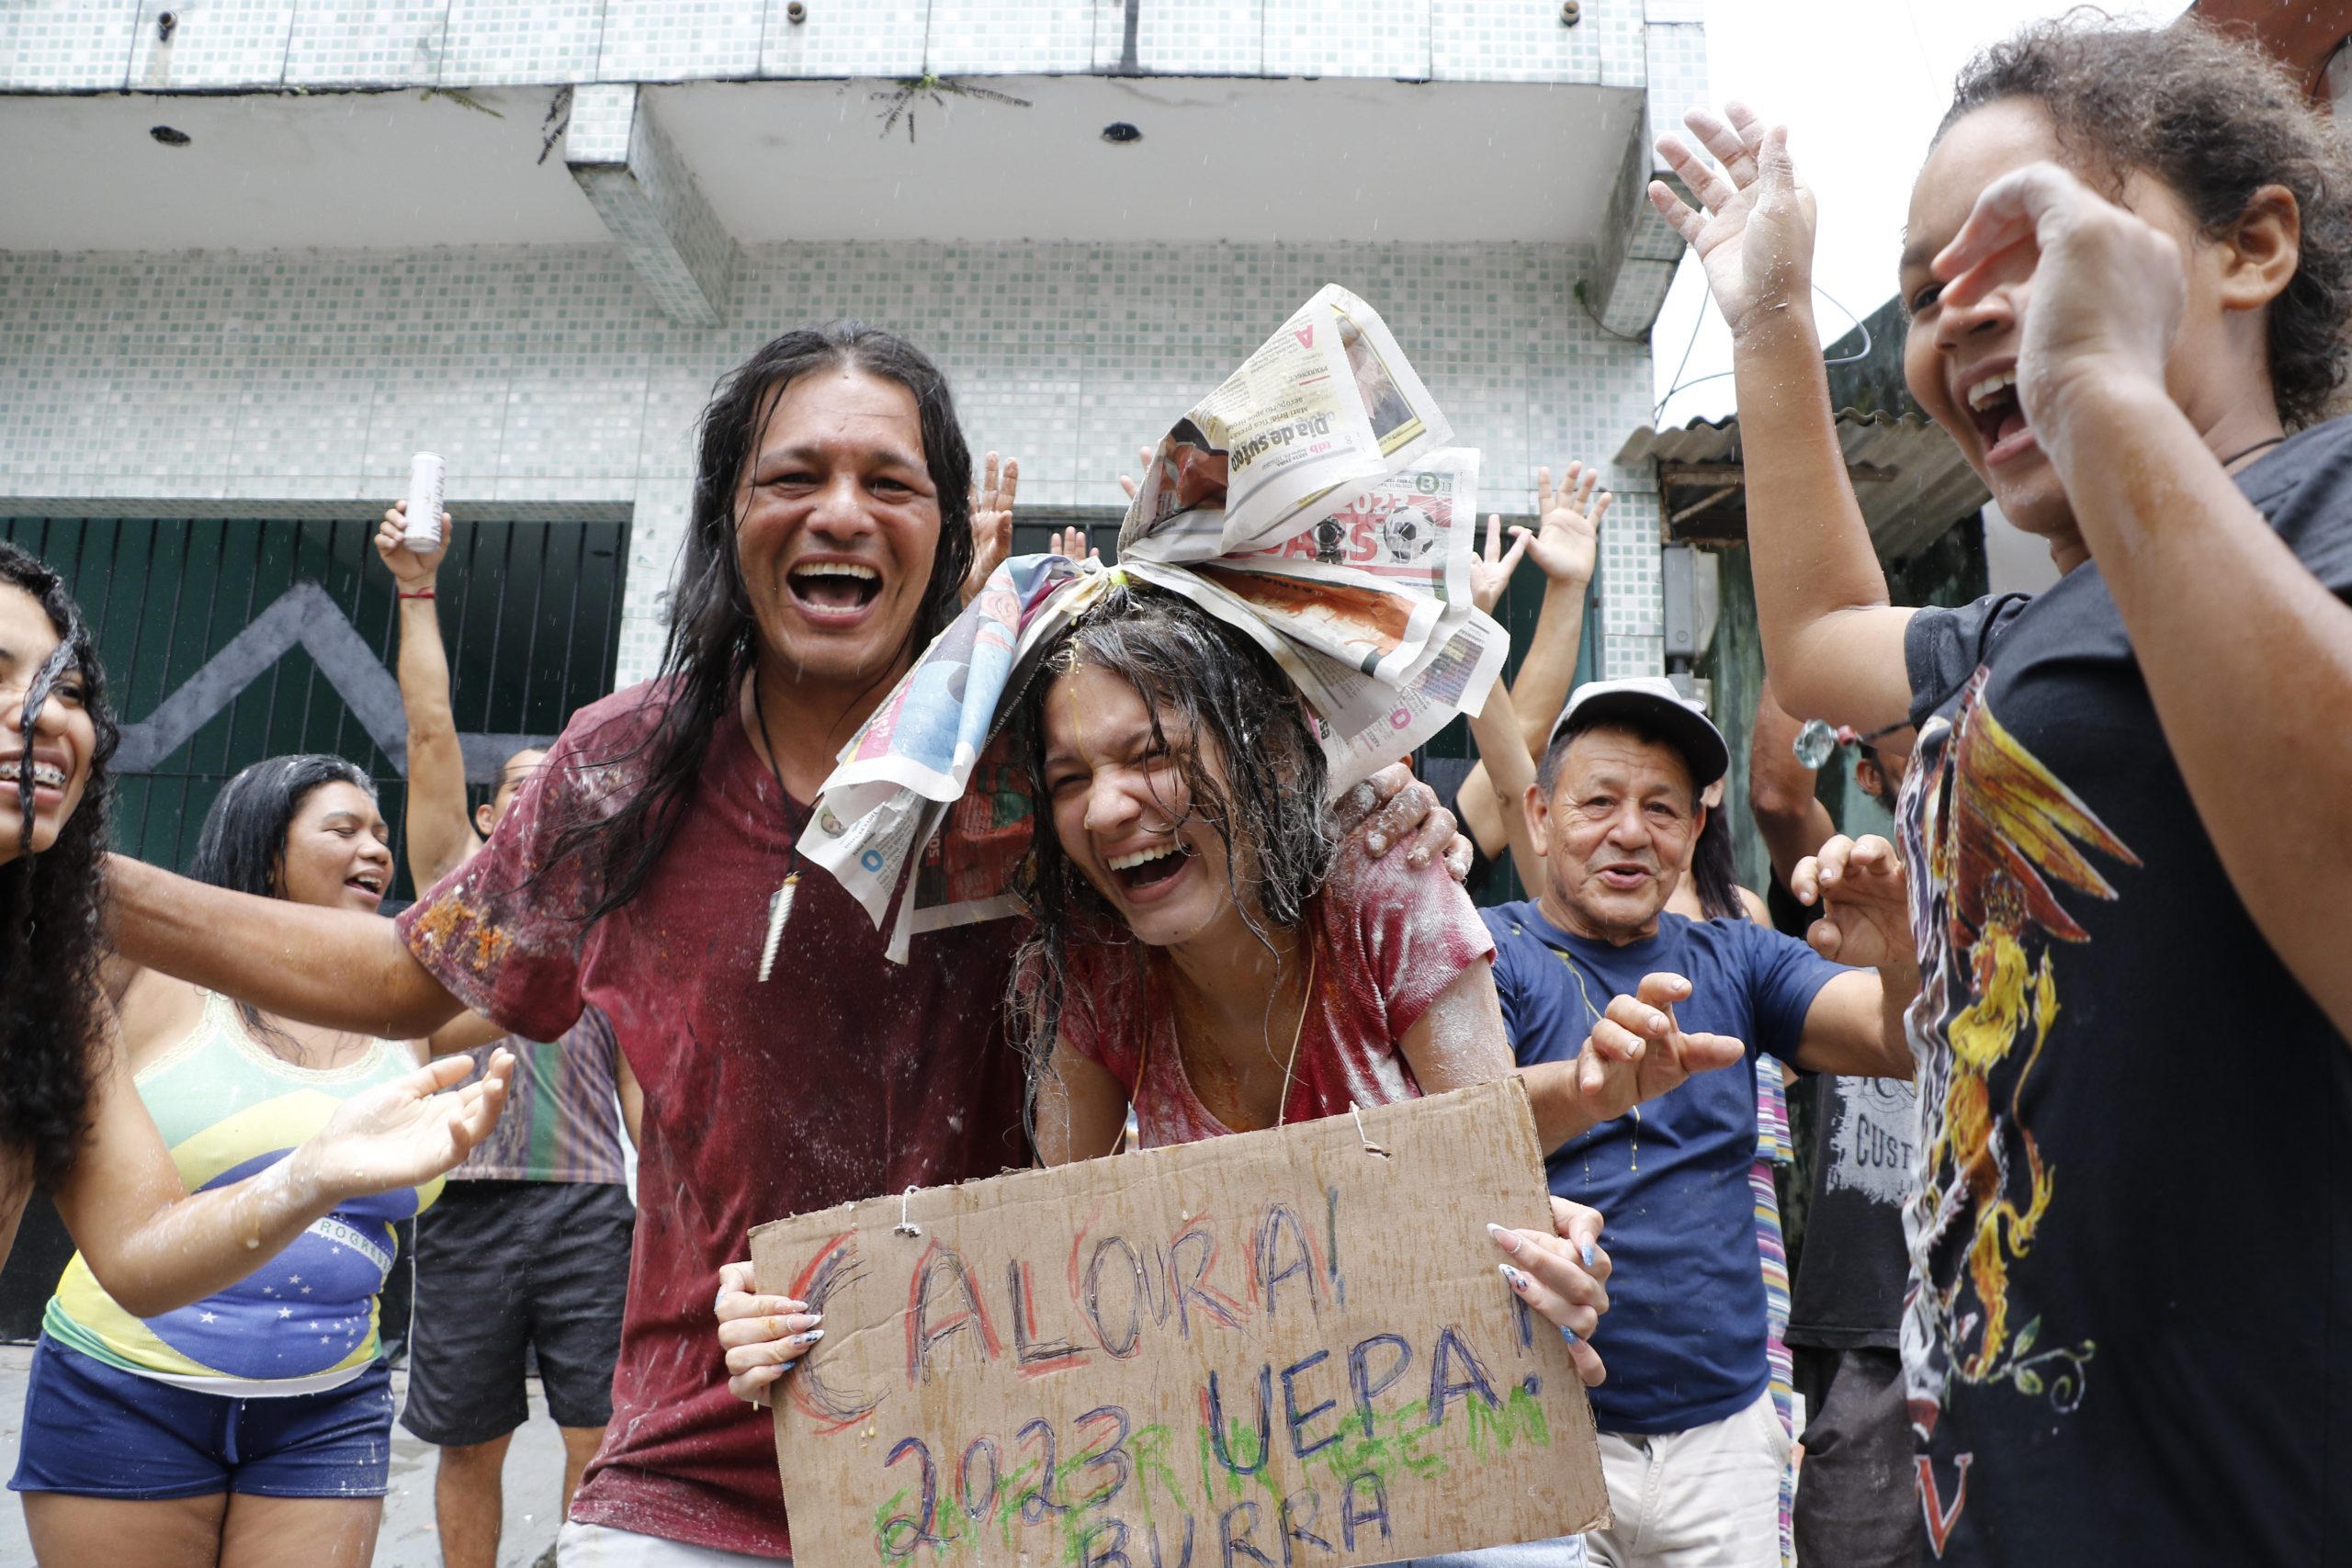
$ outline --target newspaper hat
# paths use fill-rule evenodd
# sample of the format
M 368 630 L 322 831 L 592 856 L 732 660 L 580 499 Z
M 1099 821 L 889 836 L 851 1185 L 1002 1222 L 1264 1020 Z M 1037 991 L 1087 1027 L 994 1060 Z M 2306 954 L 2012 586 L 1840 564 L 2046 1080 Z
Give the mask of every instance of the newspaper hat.
M 1726 774 L 1730 756 L 1725 739 L 1696 703 L 1684 698 L 1668 677 L 1647 676 L 1583 683 L 1572 694 L 1547 737 L 1547 750 L 1580 714 L 1589 725 L 1623 717 L 1664 733 L 1682 755 L 1691 772 L 1694 789 L 1702 790 Z
M 1304 304 L 1226 381 L 1175 421 L 1155 451 L 1121 528 L 1116 568 L 1041 555 L 1009 558 L 920 658 L 839 755 L 797 846 L 808 863 L 833 876 L 888 933 L 889 957 L 904 963 L 912 934 L 1021 909 L 1012 874 L 1034 831 L 1034 804 L 1002 728 L 1055 640 L 1118 581 L 1178 595 L 1250 638 L 1279 665 L 1311 709 L 1334 795 L 1483 705 L 1508 648 L 1508 635 L 1471 600 L 1478 454 L 1447 446 L 1452 429 L 1374 309 L 1345 289 L 1328 285 Z M 770 913 L 769 946 L 781 942 L 792 904 L 781 889 Z

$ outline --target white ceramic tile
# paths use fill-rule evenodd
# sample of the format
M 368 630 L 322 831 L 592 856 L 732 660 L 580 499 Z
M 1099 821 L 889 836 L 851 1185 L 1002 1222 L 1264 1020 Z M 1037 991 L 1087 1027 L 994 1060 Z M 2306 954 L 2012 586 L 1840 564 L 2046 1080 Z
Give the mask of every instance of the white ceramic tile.
M 1142 5 L 1139 17 L 1138 53 L 1142 70 L 1150 73 L 1182 75 L 1259 75 L 1264 71 L 1266 0 L 1190 0 L 1184 5 Z
M 930 0 L 805 0 L 805 19 L 797 23 L 790 20 L 786 0 L 768 0 L 759 70 L 762 76 L 876 79 L 921 78 L 923 71 Z
M 128 84 L 137 91 L 177 91 L 275 87 L 283 84 L 293 20 L 294 0 L 144 0 L 133 34 Z M 159 20 L 168 11 L 175 20 L 168 41 L 162 37 Z
M 1264 74 L 1271 76 L 1363 77 L 1426 81 L 1430 73 L 1430 0 L 1264 0 Z
M 440 85 L 450 87 L 510 84 L 538 85 L 587 82 L 597 78 L 605 0 L 451 0 Z
M 296 0 L 284 77 L 287 86 L 389 86 L 430 85 L 439 81 L 450 0 Z
M 1095 62 L 1098 17 L 1105 8 L 1096 0 L 931 0 L 925 56 L 926 71 L 936 75 L 1044 74 L 1088 72 Z M 1123 26 L 1124 7 L 1114 25 Z
M 1639 0 L 1583 0 L 1577 24 L 1563 26 L 1558 6 L 1537 0 L 1430 0 L 1431 76 L 1438 81 L 1596 84 L 1601 80 L 1604 42 L 1620 12 L 1639 18 Z
M 119 90 L 127 85 L 133 36 L 143 10 L 140 0 L 108 0 L 99 5 L 87 0 L 8 0 L 0 6 L 0 90 L 17 92 Z
M 659 611 L 690 496 L 695 423 L 717 377 L 787 326 L 853 314 L 904 333 L 943 364 L 975 454 L 993 446 L 1023 460 L 1024 505 L 1114 515 L 1124 507 L 1114 477 L 1323 281 L 1345 282 L 1378 305 L 1453 420 L 1458 440 L 1484 451 L 1487 510 L 1521 514 L 1535 463 L 1608 457 L 1646 415 L 1651 382 L 1647 345 L 1609 338 L 1584 315 L 1572 291 L 1589 256 L 1546 246 L 827 245 L 760 246 L 740 257 L 729 324 L 695 330 L 668 321 L 614 245 L 582 245 L 380 253 L 25 255 L 0 271 L 0 494 L 78 497 L 87 504 L 230 498 L 256 510 L 306 497 L 374 506 L 396 491 L 411 451 L 434 449 L 449 460 L 453 493 L 543 507 L 632 502 L 639 524 L 622 647 L 625 679 L 648 671 L 660 651 Z M 1657 577 L 1655 500 L 1626 492 L 1603 540 L 1603 630 L 1623 660 L 1656 660 Z M 1611 479 L 1627 492 L 1647 477 L 1625 473 Z
M 759 74 L 766 6 L 757 0 L 605 0 L 598 75 L 606 82 L 650 82 L 750 78 Z
M 426 450 L 443 457 L 451 486 L 479 481 L 486 488 L 494 484 L 498 472 L 506 397 L 506 377 L 494 367 L 480 367 L 453 371 L 424 364 L 387 365 L 374 381 L 363 469 L 390 500 L 401 492 L 413 454 Z

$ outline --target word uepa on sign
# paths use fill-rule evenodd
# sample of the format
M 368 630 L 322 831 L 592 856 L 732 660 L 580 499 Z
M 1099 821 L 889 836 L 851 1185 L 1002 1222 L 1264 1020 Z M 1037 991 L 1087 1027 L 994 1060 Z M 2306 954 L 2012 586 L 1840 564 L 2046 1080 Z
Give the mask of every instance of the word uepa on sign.
M 1605 1521 L 1607 1502 L 1589 1407 L 1558 1331 L 1521 1306 L 1499 1276 L 1486 1223 L 1541 1230 L 1551 1219 L 1525 1091 L 1514 1079 L 1347 1117 L 867 1201 L 760 1227 L 752 1239 L 760 1288 L 812 1302 L 825 1314 L 826 1337 L 779 1386 L 777 1450 L 799 1568 L 1333 1568 L 1563 1536 Z

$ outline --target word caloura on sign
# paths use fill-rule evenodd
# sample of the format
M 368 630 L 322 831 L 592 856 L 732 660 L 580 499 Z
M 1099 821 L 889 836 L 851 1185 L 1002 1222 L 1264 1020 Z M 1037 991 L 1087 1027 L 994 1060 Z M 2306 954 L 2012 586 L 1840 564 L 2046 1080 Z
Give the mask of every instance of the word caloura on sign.
M 1525 1089 L 1513 1079 L 1339 1118 L 853 1203 L 759 1227 L 752 1240 L 761 1290 L 805 1299 L 825 1314 L 826 1337 L 779 1386 L 775 1435 L 796 1560 L 804 1568 L 1333 1568 L 1558 1537 L 1607 1522 L 1607 1501 L 1589 1406 L 1559 1332 L 1520 1304 L 1499 1277 L 1485 1224 L 1548 1228 L 1549 1203 Z

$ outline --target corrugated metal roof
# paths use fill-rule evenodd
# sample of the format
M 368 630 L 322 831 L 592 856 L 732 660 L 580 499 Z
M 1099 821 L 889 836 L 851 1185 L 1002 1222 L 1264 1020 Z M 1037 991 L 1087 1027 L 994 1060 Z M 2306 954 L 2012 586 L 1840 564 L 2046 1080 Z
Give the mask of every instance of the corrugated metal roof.
M 1947 433 L 1917 416 L 1863 412 L 1849 409 L 1837 414 L 1838 434 L 1848 468 L 1857 475 L 1855 490 L 1881 558 L 1901 559 L 1917 552 L 1957 521 L 1982 507 L 1990 497 Z M 1678 430 L 1637 429 L 1615 457 L 1619 464 L 1657 463 L 1669 481 L 1674 468 L 1700 465 L 1737 465 L 1742 459 L 1736 415 L 1718 421 L 1695 419 Z M 1668 494 L 1707 483 L 1699 480 L 1668 487 Z M 1736 494 L 1725 504 L 1739 504 Z

